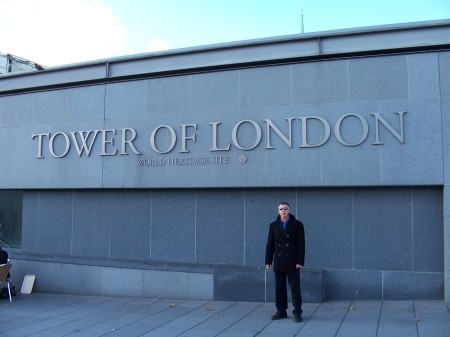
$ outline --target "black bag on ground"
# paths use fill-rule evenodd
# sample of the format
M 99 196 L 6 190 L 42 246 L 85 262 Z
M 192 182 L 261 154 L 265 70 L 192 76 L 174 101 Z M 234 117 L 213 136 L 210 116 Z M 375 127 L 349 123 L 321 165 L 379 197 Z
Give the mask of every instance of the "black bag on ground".
M 10 298 L 9 297 L 8 293 L 8 289 L 6 286 L 2 288 L 1 294 L 1 298 L 6 299 Z M 14 285 L 10 283 L 10 287 L 11 297 L 16 296 L 16 292 L 15 287 Z

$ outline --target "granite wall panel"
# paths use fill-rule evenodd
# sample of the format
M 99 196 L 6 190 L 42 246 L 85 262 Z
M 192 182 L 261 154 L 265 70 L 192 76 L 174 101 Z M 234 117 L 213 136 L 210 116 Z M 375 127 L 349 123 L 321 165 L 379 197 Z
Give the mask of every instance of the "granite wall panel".
M 9 127 L 14 127 L 31 125 L 32 121 L 34 94 L 23 94 L 25 95 L 7 96 L 0 97 L 0 128 Z
M 301 148 L 303 133 L 301 129 L 301 116 L 315 115 L 320 108 L 309 106 L 269 107 L 265 109 L 265 118 L 271 120 L 279 130 L 290 142 L 286 143 L 281 136 L 271 129 L 268 135 L 265 135 L 264 141 L 268 148 L 264 153 L 265 157 L 266 185 L 273 186 L 277 186 L 281 178 L 283 186 L 312 186 L 322 184 L 321 156 L 318 154 L 319 148 Z M 308 129 L 308 141 L 312 144 L 318 144 L 323 137 L 323 126 L 319 124 L 314 124 L 314 119 L 308 124 L 313 126 Z M 286 158 L 290 158 L 291 165 L 285 165 Z
M 223 264 L 242 265 L 244 260 L 244 191 L 222 190 L 219 194 L 214 191 L 204 190 L 199 190 L 197 193 L 196 218 L 196 261 L 199 263 L 212 263 Z
M 450 258 L 447 257 L 450 255 L 450 193 L 450 184 L 445 184 L 443 190 L 443 203 L 444 205 L 443 216 L 444 238 L 443 236 L 444 244 L 444 269 L 445 291 L 445 301 L 450 304 Z
M 23 206 L 22 215 L 22 251 L 32 253 L 38 253 L 38 244 L 39 220 L 39 191 L 28 191 L 23 194 L 22 208 Z
M 338 268 L 353 269 L 353 255 L 354 251 L 353 232 L 353 197 L 351 189 L 343 189 L 329 190 L 325 193 L 318 189 L 298 190 L 298 217 L 303 222 L 305 227 L 306 249 L 305 265 L 314 268 L 334 269 Z
M 324 280 L 325 298 L 328 300 L 343 300 L 341 299 L 363 300 L 374 299 L 381 300 L 383 295 L 382 290 L 382 271 L 362 270 L 347 270 L 343 269 L 339 270 L 333 269 L 328 269 L 324 271 Z
M 171 191 L 157 190 L 152 193 L 152 200 L 151 207 L 152 211 L 151 218 L 151 258 L 155 260 L 164 261 L 187 262 L 196 262 L 196 210 L 197 204 L 195 191 Z
M 70 256 L 72 252 L 72 232 L 73 200 L 73 191 L 56 191 L 46 192 L 42 191 L 39 195 L 38 241 L 38 252 L 45 254 L 53 254 Z
M 348 60 L 336 60 L 338 61 L 316 62 L 297 64 L 292 66 L 292 104 L 298 105 L 309 104 L 318 104 L 338 102 L 348 102 L 348 90 L 349 86 L 348 81 Z
M 158 78 L 147 80 L 147 93 L 146 97 L 147 101 L 146 106 L 147 106 L 146 111 L 148 116 L 184 115 L 191 113 L 191 76 L 174 76 L 176 77 Z
M 225 72 L 219 72 L 191 75 L 191 108 L 193 113 L 208 113 L 212 111 L 222 111 L 237 110 L 239 107 L 239 71 L 227 71 Z
M 68 90 L 68 122 L 92 121 L 99 120 L 103 121 L 105 117 L 105 99 L 106 85 L 96 85 L 85 87 L 75 88 Z M 110 105 L 112 98 L 111 91 L 115 91 L 110 89 L 109 95 Z
M 440 93 L 441 97 L 445 97 L 446 98 L 450 97 L 450 52 L 446 51 L 448 52 L 440 52 L 438 53 L 439 57 L 439 71 L 440 89 Z
M 366 191 L 355 191 L 354 196 L 354 240 L 355 244 L 354 251 L 354 265 L 356 269 L 385 270 L 403 270 L 407 271 L 412 270 L 412 233 L 411 226 L 412 222 L 411 195 L 410 190 L 406 188 L 392 189 L 374 190 L 369 193 Z M 387 237 L 385 233 L 390 233 Z
M 406 99 L 408 96 L 408 79 L 407 56 L 403 55 L 397 56 L 389 56 L 370 58 L 372 57 L 364 58 L 352 59 L 348 61 L 349 87 L 349 97 L 350 101 L 364 101 L 377 100 L 400 99 Z
M 3 163 L 14 163 L 14 148 L 13 146 L 14 142 L 14 138 L 12 137 L 14 129 L 10 128 L 0 128 L 0 141 L 2 145 L 3 143 L 3 148 L 0 152 L 0 161 Z M 2 165 L 0 168 L 1 172 L 0 177 L 0 182 L 1 186 L 5 189 L 14 187 L 14 185 L 20 185 L 15 183 L 15 169 L 13 165 Z
M 439 62 L 438 53 L 425 53 L 423 54 L 415 54 L 407 56 L 408 70 L 408 94 L 409 98 L 436 98 L 440 96 L 439 81 L 440 81 L 439 72 Z
M 405 120 L 404 135 L 404 144 L 394 140 L 392 134 L 388 134 L 386 128 L 383 127 L 380 133 L 380 140 L 384 138 L 386 142 L 391 139 L 389 146 L 380 146 L 380 167 L 381 181 L 388 185 L 432 185 L 435 181 L 443 181 L 442 150 L 442 133 L 440 132 L 442 120 L 440 103 L 440 99 L 411 99 L 407 101 L 405 100 L 380 103 L 380 110 L 387 120 L 399 132 L 399 122 L 383 111 L 408 111 L 403 116 Z M 421 157 L 421 161 L 416 159 Z
M 147 82 L 142 80 L 143 81 L 133 81 L 110 84 L 106 85 L 104 116 L 104 120 L 115 120 L 119 119 L 134 120 L 143 120 L 146 116 L 146 98 Z
M 447 294 L 450 294 L 450 275 L 449 277 L 447 272 L 444 277 L 445 282 L 444 283 L 444 291 L 445 301 L 449 306 L 450 300 L 450 295 Z
M 442 273 L 431 273 L 405 272 L 394 271 L 390 272 L 383 272 L 383 299 L 386 300 L 442 300 L 444 297 L 444 279 Z
M 239 301 L 240 298 L 246 298 L 250 301 L 257 302 L 261 302 L 265 301 L 265 271 L 264 267 L 252 268 L 229 267 L 225 266 L 218 266 L 214 271 L 214 299 L 221 301 Z
M 54 282 L 41 286 L 45 287 L 41 292 L 54 292 L 51 285 L 55 282 L 59 282 L 60 291 L 63 293 L 82 295 L 95 295 L 108 293 L 108 289 L 118 283 L 117 279 L 114 279 L 115 282 L 111 282 L 106 286 L 101 282 L 102 278 L 102 267 L 84 266 L 73 264 L 66 264 L 48 263 L 42 265 L 36 277 L 41 279 L 53 268 L 58 268 L 58 274 L 59 280 L 53 280 Z M 128 280 L 130 275 L 128 275 L 129 271 L 127 270 L 127 275 L 121 275 L 120 279 Z
M 412 192 L 413 201 L 412 208 L 413 212 L 412 216 L 413 222 L 413 270 L 420 272 L 442 272 L 444 268 L 444 237 L 443 214 L 443 195 L 441 189 L 429 188 L 414 188 Z
M 51 91 L 35 93 L 34 97 L 32 119 L 32 125 L 36 126 L 46 124 L 50 125 L 59 123 L 61 124 L 67 122 L 68 112 L 68 106 L 67 102 L 68 92 L 67 90 L 55 90 Z
M 443 175 L 444 181 L 444 185 L 450 185 L 450 155 L 449 157 L 450 151 L 450 136 L 448 132 L 444 132 L 442 136 L 443 144 L 442 142 L 443 152 L 443 162 L 444 170 Z M 443 125 L 450 125 L 450 98 L 442 98 L 441 101 L 442 117 Z
M 150 232 L 152 211 L 151 196 L 151 192 L 145 191 L 115 191 L 111 193 L 111 226 L 110 249 L 110 254 L 112 258 L 143 260 L 148 260 L 150 256 L 151 237 Z
M 240 95 L 240 108 L 244 109 L 246 108 L 278 106 L 285 106 L 291 104 L 291 66 L 272 66 L 272 67 L 245 69 L 240 71 L 240 81 L 239 85 Z
M 367 190 L 355 190 L 353 194 L 354 214 L 353 213 L 354 229 L 354 269 L 412 271 L 412 200 L 411 189 L 407 188 L 372 189 L 369 194 Z
M 110 248 L 111 223 L 110 218 L 111 200 L 109 191 L 78 191 L 74 194 L 73 209 L 73 243 L 72 254 L 76 256 L 106 258 L 110 257 Z

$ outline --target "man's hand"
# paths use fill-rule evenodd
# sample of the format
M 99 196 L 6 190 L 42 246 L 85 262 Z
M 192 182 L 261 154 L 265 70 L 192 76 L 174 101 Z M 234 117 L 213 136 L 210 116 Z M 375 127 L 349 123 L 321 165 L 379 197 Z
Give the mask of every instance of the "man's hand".
M 298 264 L 296 264 L 296 269 L 300 270 L 303 266 Z
M 268 264 L 266 266 L 266 270 L 267 270 L 271 269 L 272 265 Z

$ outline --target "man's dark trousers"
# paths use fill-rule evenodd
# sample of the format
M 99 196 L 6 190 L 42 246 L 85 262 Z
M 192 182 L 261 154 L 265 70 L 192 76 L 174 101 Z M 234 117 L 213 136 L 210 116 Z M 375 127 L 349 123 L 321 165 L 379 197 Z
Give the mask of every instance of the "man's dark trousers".
M 287 272 L 274 272 L 275 276 L 276 290 L 276 306 L 277 310 L 281 311 L 285 311 L 288 307 L 286 280 L 286 278 L 291 289 L 292 299 L 292 303 L 294 307 L 294 311 L 297 313 L 302 314 L 302 300 L 300 284 L 300 271 L 298 270 Z

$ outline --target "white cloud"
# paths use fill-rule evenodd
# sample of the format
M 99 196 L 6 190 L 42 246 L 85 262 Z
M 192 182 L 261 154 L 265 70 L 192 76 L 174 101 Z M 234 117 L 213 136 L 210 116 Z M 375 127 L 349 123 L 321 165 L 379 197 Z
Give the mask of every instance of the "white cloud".
M 112 9 L 100 1 L 83 0 L 0 0 L 0 48 L 5 53 L 10 53 L 30 60 L 45 66 L 50 66 L 73 63 L 117 56 L 124 53 L 126 46 L 126 29 L 117 20 Z
M 170 49 L 170 47 L 168 43 L 159 38 L 150 41 L 148 46 L 147 51 L 150 52 L 162 51 Z

